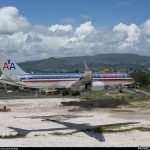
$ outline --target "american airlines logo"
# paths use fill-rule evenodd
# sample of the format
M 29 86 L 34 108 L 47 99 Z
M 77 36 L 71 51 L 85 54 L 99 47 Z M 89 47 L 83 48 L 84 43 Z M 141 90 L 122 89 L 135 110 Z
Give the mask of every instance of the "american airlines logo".
M 4 71 L 6 69 L 9 70 L 15 69 L 16 71 L 16 68 L 13 62 L 10 61 L 12 60 L 8 60 L 4 63 L 3 68 Z

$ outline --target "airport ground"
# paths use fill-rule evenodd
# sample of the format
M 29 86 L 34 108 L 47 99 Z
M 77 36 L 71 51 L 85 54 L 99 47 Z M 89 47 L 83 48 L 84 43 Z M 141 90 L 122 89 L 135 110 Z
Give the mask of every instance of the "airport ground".
M 133 147 L 131 146 L 138 147 L 140 146 L 145 147 L 150 147 L 150 100 L 148 97 L 140 96 L 134 100 L 134 97 L 128 93 L 134 94 L 136 96 L 134 92 L 126 90 L 122 93 L 116 93 L 116 91 L 106 92 L 101 92 L 99 96 L 98 93 L 95 93 L 95 97 L 91 94 L 82 97 L 70 98 L 65 97 L 57 98 L 48 98 L 20 99 L 22 98 L 14 99 L 0 99 L 0 108 L 6 106 L 11 109 L 7 112 L 0 112 L 0 147 Z M 107 98 L 111 96 L 111 99 L 107 100 L 105 95 L 107 95 Z M 119 95 L 119 99 L 115 98 Z M 124 98 L 127 97 L 127 100 Z M 123 98 L 123 94 L 125 97 Z

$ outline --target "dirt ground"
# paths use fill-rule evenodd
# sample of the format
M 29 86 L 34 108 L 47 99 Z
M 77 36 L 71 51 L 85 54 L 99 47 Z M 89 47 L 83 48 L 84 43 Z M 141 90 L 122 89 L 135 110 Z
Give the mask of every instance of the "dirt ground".
M 143 102 L 140 106 L 139 103 L 134 103 L 129 106 L 120 106 L 117 108 L 96 108 L 90 109 L 80 108 L 80 106 L 71 106 L 63 105 L 63 103 L 61 102 L 80 101 L 79 99 L 53 98 L 47 98 L 43 99 L 26 99 L 0 100 L 0 109 L 5 105 L 12 110 L 9 112 L 0 112 L 0 147 L 132 147 L 132 146 L 136 147 L 141 146 L 146 147 L 150 147 L 150 106 L 150 102 Z M 103 128 L 108 125 L 115 129 L 113 125 L 119 125 L 118 129 L 126 129 L 118 132 L 113 132 L 110 130 L 99 132 L 98 128 L 105 129 Z M 132 130 L 125 130 L 130 129 Z

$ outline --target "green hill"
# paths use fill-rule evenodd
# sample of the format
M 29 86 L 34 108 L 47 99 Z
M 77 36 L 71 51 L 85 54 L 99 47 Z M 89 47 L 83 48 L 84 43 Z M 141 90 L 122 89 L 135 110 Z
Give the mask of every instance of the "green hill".
M 117 54 L 101 54 L 93 56 L 89 56 L 71 57 L 56 58 L 52 57 L 47 59 L 41 60 L 33 61 L 18 63 L 20 66 L 21 67 L 28 72 L 32 72 L 30 71 L 37 72 L 80 72 L 84 70 L 83 60 L 86 60 L 87 63 L 90 68 L 94 71 L 96 71 L 104 68 L 108 68 L 113 71 L 123 69 L 139 69 L 145 67 L 149 67 L 150 65 L 150 57 L 148 56 L 142 56 L 134 54 L 119 54 L 115 53 Z

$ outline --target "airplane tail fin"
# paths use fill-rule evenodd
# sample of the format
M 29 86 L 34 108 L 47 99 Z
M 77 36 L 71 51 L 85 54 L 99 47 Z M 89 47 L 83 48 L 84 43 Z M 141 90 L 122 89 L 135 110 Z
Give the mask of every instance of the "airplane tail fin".
M 15 75 L 19 75 L 28 74 L 22 70 L 14 61 L 6 56 L 2 50 L 0 50 L 0 67 L 2 74 L 6 75 L 7 76 Z
M 84 65 L 85 69 L 85 71 L 90 71 L 90 70 L 86 62 L 86 60 L 83 60 Z

